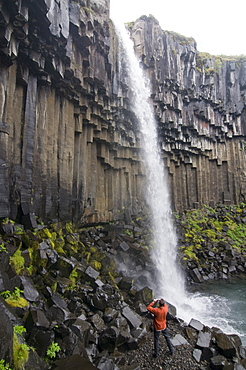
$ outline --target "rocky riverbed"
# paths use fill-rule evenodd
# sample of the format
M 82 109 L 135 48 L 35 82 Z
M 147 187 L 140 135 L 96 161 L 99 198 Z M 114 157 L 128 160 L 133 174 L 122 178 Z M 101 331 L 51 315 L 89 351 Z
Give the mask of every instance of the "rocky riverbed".
M 160 336 L 159 343 L 159 354 L 158 358 L 152 358 L 153 350 L 153 334 L 150 330 L 146 336 L 146 342 L 136 350 L 134 350 L 126 354 L 126 365 L 121 368 L 127 370 L 153 369 L 154 370 L 162 369 L 169 370 L 186 370 L 190 369 L 197 370 L 203 370 L 210 369 L 210 365 L 207 361 L 203 361 L 198 363 L 193 356 L 194 346 L 195 345 L 194 341 L 190 343 L 185 344 L 175 347 L 175 351 L 172 357 L 169 353 L 164 337 Z M 181 329 L 179 324 L 175 323 L 169 321 L 168 325 L 170 337 L 172 338 L 176 335 L 181 333 Z

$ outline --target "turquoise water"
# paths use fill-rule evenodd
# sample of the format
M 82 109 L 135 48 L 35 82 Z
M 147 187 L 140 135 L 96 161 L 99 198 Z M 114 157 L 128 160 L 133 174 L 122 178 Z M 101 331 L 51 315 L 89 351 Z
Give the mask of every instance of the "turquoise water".
M 199 318 L 202 320 L 205 325 L 219 327 L 225 334 L 238 334 L 242 340 L 242 344 L 246 346 L 246 278 L 238 279 L 240 278 L 229 281 L 219 281 L 201 284 L 195 294 L 196 296 L 201 298 L 207 302 L 206 307 L 206 313 Z

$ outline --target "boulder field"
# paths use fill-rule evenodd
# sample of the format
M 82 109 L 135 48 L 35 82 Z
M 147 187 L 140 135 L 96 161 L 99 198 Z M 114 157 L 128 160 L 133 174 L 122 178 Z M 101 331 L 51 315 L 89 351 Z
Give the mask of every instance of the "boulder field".
M 71 224 L 55 222 L 49 225 L 41 225 L 31 230 L 25 229 L 23 225 L 6 220 L 1 224 L 0 281 L 0 321 L 0 357 L 7 368 L 7 364 L 13 369 L 122 369 L 136 369 L 149 368 L 144 359 L 156 366 L 152 361 L 152 349 L 151 338 L 152 318 L 145 307 L 153 298 L 154 293 L 147 283 L 148 273 L 153 273 L 153 266 L 146 246 L 149 236 L 145 222 L 137 218 L 130 224 L 120 221 L 110 224 L 75 227 Z M 177 362 L 180 369 L 187 369 L 188 363 L 195 369 L 243 369 L 246 365 L 246 351 L 238 335 L 227 335 L 218 328 L 209 328 L 194 318 L 188 324 L 176 317 L 176 310 L 170 302 L 168 324 L 173 344 L 176 349 L 169 368 Z M 134 268 L 137 273 L 134 278 L 129 275 Z M 166 357 L 164 351 L 161 356 Z

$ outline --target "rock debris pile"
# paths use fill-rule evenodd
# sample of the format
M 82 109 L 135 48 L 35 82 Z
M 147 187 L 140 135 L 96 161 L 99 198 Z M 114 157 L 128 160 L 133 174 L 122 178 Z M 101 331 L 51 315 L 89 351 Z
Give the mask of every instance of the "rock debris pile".
M 53 223 L 48 227 L 43 225 L 34 230 L 24 230 L 24 226 L 7 220 L 1 224 L 0 251 L 0 357 L 14 369 L 87 369 L 146 369 L 150 368 L 181 369 L 243 369 L 246 365 L 246 351 L 237 335 L 226 335 L 216 328 L 209 328 L 194 319 L 187 325 L 176 318 L 174 306 L 170 305 L 169 330 L 176 350 L 173 356 L 169 357 L 164 345 L 157 360 L 152 359 L 152 318 L 146 310 L 146 305 L 153 299 L 153 290 L 146 285 L 141 286 L 147 278 L 146 273 L 152 273 L 152 267 L 146 247 L 146 241 L 149 236 L 143 224 L 125 225 L 122 221 L 114 224 L 78 228 L 74 230 L 71 224 Z M 129 272 L 136 267 L 139 279 L 129 278 Z M 124 269 L 131 261 L 131 265 L 127 275 Z M 123 272 L 117 271 L 116 259 L 121 267 Z

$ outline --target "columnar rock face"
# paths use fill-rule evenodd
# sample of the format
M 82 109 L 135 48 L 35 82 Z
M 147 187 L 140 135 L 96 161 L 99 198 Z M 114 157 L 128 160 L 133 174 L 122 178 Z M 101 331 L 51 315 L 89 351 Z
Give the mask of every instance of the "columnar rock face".
M 15 219 L 17 214 L 24 211 L 18 207 L 23 203 L 31 208 L 26 213 L 32 212 L 44 219 L 70 219 L 94 222 L 118 217 L 127 206 L 134 213 L 139 195 L 138 178 L 142 178 L 141 165 L 137 157 L 132 126 L 123 97 L 118 93 L 114 39 L 109 20 L 109 0 L 86 1 L 55 0 L 16 1 L 0 1 L 1 50 L 0 89 L 0 139 L 1 143 L 0 190 L 0 217 L 10 217 Z M 116 117 L 121 110 L 121 118 Z
M 131 214 L 142 210 L 144 170 L 139 154 L 139 145 L 138 129 L 129 102 L 128 90 L 120 80 L 117 57 L 117 39 L 109 17 L 109 0 L 10 0 L 6 1 L 0 0 L 0 217 L 15 218 L 34 214 L 45 220 L 57 218 L 91 222 L 108 221 L 122 216 L 127 208 Z M 168 169 L 172 200 L 174 209 L 181 209 L 208 202 L 238 202 L 243 199 L 245 171 L 244 130 L 245 116 L 246 63 L 227 62 L 222 65 L 218 73 L 208 74 L 206 70 L 213 65 L 197 67 L 195 43 L 183 44 L 170 34 L 163 32 L 152 17 L 139 19 L 131 30 L 136 50 L 150 76 L 153 88 L 152 96 L 160 131 L 160 142 L 164 159 Z
M 236 61 L 225 61 L 221 58 L 210 57 L 202 58 L 197 51 L 195 41 L 174 33 L 162 31 L 156 20 L 152 17 L 142 17 L 136 21 L 131 30 L 136 52 L 151 80 L 153 88 L 153 103 L 155 107 L 160 133 L 159 137 L 164 159 L 169 172 L 170 186 L 174 208 L 179 209 L 187 209 L 202 203 L 237 203 L 245 199 L 245 141 L 246 119 L 245 111 L 246 93 L 246 58 L 242 58 Z

